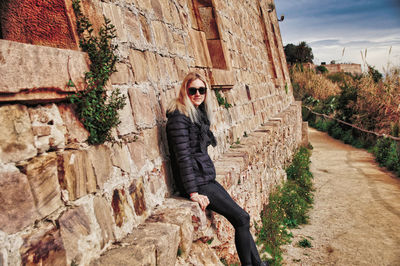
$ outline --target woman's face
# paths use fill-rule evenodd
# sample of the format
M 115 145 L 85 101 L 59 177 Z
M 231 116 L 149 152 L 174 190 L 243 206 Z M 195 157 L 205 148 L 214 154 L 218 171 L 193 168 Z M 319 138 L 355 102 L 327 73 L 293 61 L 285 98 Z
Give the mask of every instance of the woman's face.
M 187 92 L 188 96 L 193 104 L 197 107 L 202 103 L 204 102 L 206 93 L 207 93 L 205 83 L 199 79 L 196 79 L 194 80 L 188 84 Z

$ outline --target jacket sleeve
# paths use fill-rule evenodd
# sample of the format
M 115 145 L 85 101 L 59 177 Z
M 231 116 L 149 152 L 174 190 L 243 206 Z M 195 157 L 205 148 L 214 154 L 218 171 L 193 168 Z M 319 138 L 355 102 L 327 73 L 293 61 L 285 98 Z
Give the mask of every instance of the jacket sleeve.
M 193 157 L 191 153 L 190 145 L 189 130 L 191 123 L 190 119 L 182 114 L 178 114 L 180 115 L 175 115 L 169 118 L 167 124 L 167 133 L 169 140 L 169 145 L 171 145 L 176 159 L 179 170 L 180 176 L 183 183 L 183 187 L 188 194 L 198 191 L 195 178 L 195 174 L 193 170 Z

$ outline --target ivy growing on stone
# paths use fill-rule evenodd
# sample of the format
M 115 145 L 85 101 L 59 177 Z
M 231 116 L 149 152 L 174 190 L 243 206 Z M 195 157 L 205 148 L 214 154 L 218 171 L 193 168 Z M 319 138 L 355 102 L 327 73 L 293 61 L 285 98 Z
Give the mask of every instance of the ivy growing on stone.
M 104 17 L 104 23 L 96 36 L 93 32 L 94 30 L 89 20 L 82 12 L 80 6 L 80 0 L 73 0 L 73 9 L 75 13 L 77 21 L 77 29 L 80 40 L 79 44 L 83 51 L 87 52 L 90 60 L 90 71 L 85 73 L 85 77 L 86 87 L 84 91 L 78 92 L 70 97 L 70 101 L 74 104 L 79 118 L 90 134 L 88 141 L 91 144 L 100 144 L 106 141 L 112 141 L 111 129 L 115 127 L 120 123 L 118 111 L 124 107 L 126 97 L 120 93 L 118 89 L 111 92 L 106 90 L 106 84 L 110 77 L 116 70 L 115 65 L 118 59 L 116 54 L 117 46 L 111 42 L 116 38 L 115 27 L 110 20 Z
M 219 91 L 219 89 L 215 89 L 215 94 L 219 105 L 222 106 L 223 106 L 227 109 L 231 107 L 233 106 L 229 103 L 227 101 L 226 97 L 223 97 Z

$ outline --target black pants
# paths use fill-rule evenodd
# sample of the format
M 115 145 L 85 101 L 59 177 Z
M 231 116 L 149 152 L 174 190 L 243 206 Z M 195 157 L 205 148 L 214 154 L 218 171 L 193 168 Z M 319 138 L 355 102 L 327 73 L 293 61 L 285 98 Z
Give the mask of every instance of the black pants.
M 210 203 L 207 208 L 224 216 L 232 224 L 235 229 L 235 241 L 236 249 L 242 265 L 260 265 L 261 262 L 255 243 L 249 230 L 250 226 L 250 215 L 245 211 L 234 201 L 223 187 L 217 181 L 213 181 L 207 184 L 199 186 L 198 194 L 206 195 L 209 199 Z

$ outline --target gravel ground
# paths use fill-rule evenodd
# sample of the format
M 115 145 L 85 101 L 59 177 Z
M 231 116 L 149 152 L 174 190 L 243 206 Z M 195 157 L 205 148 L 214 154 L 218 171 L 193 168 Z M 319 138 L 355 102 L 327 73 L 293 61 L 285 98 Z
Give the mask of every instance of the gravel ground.
M 311 171 L 314 175 L 315 190 L 314 195 L 314 208 L 309 212 L 310 220 L 308 224 L 292 230 L 294 237 L 291 244 L 283 246 L 284 252 L 284 265 L 400 265 L 400 179 L 377 165 L 372 155 L 364 150 L 354 148 L 330 137 L 325 133 L 310 129 L 309 133 L 310 141 L 313 146 Z M 298 242 L 306 237 L 312 244 L 312 248 L 303 248 L 298 246 Z

